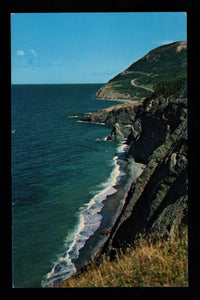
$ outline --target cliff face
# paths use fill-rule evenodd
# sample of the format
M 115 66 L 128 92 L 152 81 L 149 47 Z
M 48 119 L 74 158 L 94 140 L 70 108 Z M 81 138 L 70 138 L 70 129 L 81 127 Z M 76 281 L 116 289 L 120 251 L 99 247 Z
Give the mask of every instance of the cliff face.
M 114 248 L 124 243 L 132 243 L 140 232 L 149 235 L 166 237 L 173 235 L 176 227 L 187 223 L 187 116 L 187 98 L 167 98 L 159 97 L 154 99 L 146 99 L 141 105 L 125 104 L 116 106 L 84 116 L 83 120 L 95 122 L 101 122 L 113 126 L 111 135 L 108 139 L 117 140 L 126 140 L 129 145 L 129 154 L 133 157 L 136 162 L 140 162 L 146 165 L 143 172 L 132 185 L 122 211 L 116 222 L 113 226 L 108 239 L 102 251 L 110 252 L 114 246 Z
M 135 120 L 132 125 L 133 129 L 133 132 L 131 136 L 129 136 L 129 143 L 131 148 L 131 152 L 136 161 L 140 161 L 147 164 L 150 156 L 157 147 L 164 143 L 168 136 L 170 136 L 173 132 L 179 125 L 182 119 L 187 120 L 187 102 L 186 98 L 158 98 L 156 99 L 146 99 L 142 105 L 138 109 L 136 115 Z
M 185 101 L 180 101 L 179 105 L 175 106 L 174 109 L 167 111 L 173 114 L 179 106 L 180 111 L 180 115 L 177 114 L 177 120 L 174 120 L 177 125 L 174 129 L 174 121 L 170 125 L 170 120 L 164 120 L 168 123 L 165 130 L 162 135 L 158 133 L 158 137 L 153 138 L 156 134 L 155 127 L 151 139 L 152 143 L 144 155 L 139 151 L 141 146 L 139 142 L 140 137 L 147 146 L 149 139 L 148 132 L 150 131 L 145 129 L 138 139 L 139 150 L 137 147 L 137 142 L 131 141 L 131 155 L 137 154 L 137 158 L 140 152 L 140 158 L 144 159 L 147 163 L 143 173 L 132 186 L 124 208 L 114 227 L 107 245 L 106 246 L 107 250 L 124 242 L 129 243 L 134 241 L 137 234 L 142 233 L 156 237 L 168 237 L 174 235 L 175 227 L 187 224 L 187 131 L 187 117 Z M 151 121 L 148 123 L 149 114 L 144 126 L 150 127 L 152 130 Z M 144 132 L 148 133 L 145 136 Z
M 106 99 L 134 99 L 136 103 L 121 104 L 83 116 L 82 121 L 103 123 L 112 127 L 111 135 L 106 139 L 111 140 L 125 140 L 129 146 L 129 154 L 137 162 L 145 165 L 144 170 L 137 180 L 133 181 L 123 208 L 117 220 L 109 232 L 109 236 L 101 252 L 109 252 L 114 248 L 127 243 L 134 243 L 138 234 L 145 234 L 152 237 L 170 237 L 174 235 L 176 228 L 187 225 L 187 189 L 187 97 L 187 42 L 177 42 L 154 49 L 138 61 L 134 63 L 127 69 L 113 78 L 97 92 L 96 97 Z

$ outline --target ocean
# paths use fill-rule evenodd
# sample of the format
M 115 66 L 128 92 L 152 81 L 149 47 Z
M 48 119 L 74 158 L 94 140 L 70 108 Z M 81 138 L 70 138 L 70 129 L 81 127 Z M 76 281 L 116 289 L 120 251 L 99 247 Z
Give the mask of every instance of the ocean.
M 120 103 L 112 101 L 98 100 L 92 96 L 103 84 L 56 84 L 54 85 L 12 85 L 11 92 L 12 153 L 12 252 L 13 287 L 40 287 L 51 286 L 62 281 L 76 272 L 78 266 L 82 266 L 89 254 L 93 255 L 92 249 L 97 249 L 104 240 L 103 236 L 96 234 L 101 226 L 107 228 L 111 227 L 113 207 L 117 210 L 121 206 L 119 197 L 110 208 L 105 199 L 117 193 L 116 185 L 120 186 L 127 174 L 124 171 L 120 162 L 126 147 L 123 143 L 111 142 L 104 139 L 111 133 L 111 128 L 102 125 L 83 122 L 78 121 L 84 114 Z M 120 197 L 123 198 L 127 188 L 126 187 Z M 128 183 L 125 180 L 123 187 Z

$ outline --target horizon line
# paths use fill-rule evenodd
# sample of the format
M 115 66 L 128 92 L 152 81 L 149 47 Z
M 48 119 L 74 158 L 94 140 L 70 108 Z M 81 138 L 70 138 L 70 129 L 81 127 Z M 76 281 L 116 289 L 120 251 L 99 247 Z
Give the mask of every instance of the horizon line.
M 74 84 L 84 84 L 82 85 L 86 84 L 84 85 L 89 84 L 106 84 L 106 82 L 102 83 L 102 82 L 86 83 L 81 83 L 82 82 L 78 83 L 11 83 L 11 85 L 61 85 L 72 84 L 76 85 Z

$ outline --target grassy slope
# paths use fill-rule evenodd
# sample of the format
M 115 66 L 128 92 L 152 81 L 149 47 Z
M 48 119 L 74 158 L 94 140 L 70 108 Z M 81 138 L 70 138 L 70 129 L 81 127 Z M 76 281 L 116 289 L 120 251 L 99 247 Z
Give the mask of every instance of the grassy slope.
M 78 275 L 69 279 L 64 282 L 63 287 L 142 287 L 146 286 L 150 287 L 161 286 L 187 286 L 188 284 L 187 272 L 188 274 L 187 261 L 188 248 L 187 229 L 181 233 L 179 232 L 176 237 L 172 240 L 163 241 L 159 240 L 156 243 L 150 242 L 142 238 L 136 249 L 128 248 L 125 253 L 119 252 L 114 260 L 112 261 L 104 259 L 103 263 L 99 266 L 93 264 L 90 270 L 83 274 Z

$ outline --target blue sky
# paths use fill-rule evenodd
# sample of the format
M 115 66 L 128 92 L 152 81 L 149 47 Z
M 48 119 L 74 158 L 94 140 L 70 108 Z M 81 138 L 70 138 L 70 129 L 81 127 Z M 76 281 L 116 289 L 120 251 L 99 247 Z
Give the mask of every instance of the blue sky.
M 128 67 L 153 49 L 164 44 L 187 39 L 186 19 L 187 19 L 186 13 L 182 12 L 163 12 L 153 13 L 148 13 L 17 13 L 11 14 L 11 80 L 12 84 L 73 83 L 104 83 Z

